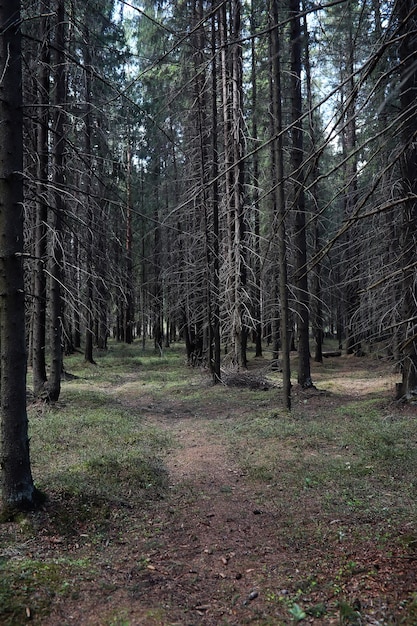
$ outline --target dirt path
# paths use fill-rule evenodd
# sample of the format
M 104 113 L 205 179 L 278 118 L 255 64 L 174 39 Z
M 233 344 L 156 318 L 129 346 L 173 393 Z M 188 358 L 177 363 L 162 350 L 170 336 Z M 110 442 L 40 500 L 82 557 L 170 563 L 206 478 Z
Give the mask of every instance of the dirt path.
M 255 490 L 246 484 L 245 478 L 231 458 L 225 445 L 211 433 L 206 420 L 191 418 L 174 419 L 149 416 L 150 421 L 167 430 L 174 436 L 176 443 L 167 461 L 170 478 L 171 499 L 167 507 L 161 506 L 159 519 L 155 523 L 165 528 L 163 544 L 150 551 L 147 572 L 140 577 L 149 581 L 148 602 L 153 596 L 153 587 L 157 598 L 165 601 L 166 616 L 180 624 L 242 624 L 255 619 L 258 612 L 256 606 L 260 592 L 259 584 L 277 563 L 283 561 L 282 554 L 277 554 L 277 546 L 268 545 L 264 539 L 274 537 L 276 530 L 274 516 L 264 508 L 259 508 Z M 160 621 L 167 624 L 173 621 Z
M 211 482 L 222 482 L 229 473 L 239 473 L 228 455 L 224 444 L 217 441 L 209 440 L 206 424 L 195 420 L 183 419 L 176 420 L 174 424 L 167 419 L 162 420 L 155 420 L 158 426 L 168 429 L 175 438 L 178 446 L 172 453 L 167 461 L 168 469 L 174 485 L 198 479 L 203 482 L 208 477 Z
M 222 420 L 232 420 L 228 428 L 253 411 L 249 403 L 205 401 L 202 393 L 184 403 L 178 395 L 138 393 L 136 375 L 127 381 L 109 392 L 113 397 L 141 420 L 142 427 L 168 434 L 173 444 L 163 460 L 168 473 L 168 486 L 161 499 L 143 501 L 134 498 L 123 507 L 115 503 L 110 513 L 109 527 L 94 555 L 94 576 L 86 580 L 80 598 L 58 604 L 45 626 L 76 624 L 87 626 L 282 626 L 298 623 L 331 626 L 342 623 L 339 616 L 340 598 L 347 598 L 351 606 L 359 596 L 362 600 L 361 619 L 345 623 L 378 626 L 387 623 L 382 616 L 387 613 L 387 597 L 393 605 L 398 603 L 396 587 L 399 580 L 408 593 L 411 579 L 401 556 L 381 550 L 372 539 L 372 526 L 363 542 L 355 533 L 355 518 L 346 514 L 342 521 L 336 513 L 323 511 L 321 499 L 308 487 L 285 488 L 286 461 L 298 451 L 288 443 L 278 443 L 273 485 L 245 476 L 235 460 L 229 439 L 222 431 Z M 332 408 L 333 397 L 313 395 L 300 400 L 313 414 L 326 403 Z M 266 395 L 255 400 L 264 407 Z M 339 527 L 343 529 L 343 542 L 337 534 Z M 89 557 L 92 552 L 91 544 L 84 552 Z M 307 448 L 305 454 L 318 453 Z M 262 446 L 262 438 L 253 445 Z
M 168 433 L 174 443 L 165 461 L 169 477 L 168 492 L 163 499 L 150 502 L 143 510 L 114 510 L 114 531 L 109 531 L 102 557 L 97 558 L 96 573 L 90 581 L 85 581 L 82 595 L 73 602 L 57 605 L 45 626 L 76 624 L 87 626 L 227 626 L 242 626 L 246 624 L 283 624 L 282 620 L 274 617 L 274 595 L 277 589 L 287 594 L 280 581 L 295 569 L 280 543 L 276 504 L 265 504 L 264 485 L 257 490 L 253 483 L 248 483 L 222 441 L 221 433 L 210 427 L 213 416 L 194 414 L 172 399 L 159 403 L 144 396 L 138 400 L 118 392 L 117 397 L 124 405 L 146 417 L 146 424 Z M 126 520 L 122 534 L 120 520 L 124 515 Z M 271 593 L 272 603 L 266 596 Z

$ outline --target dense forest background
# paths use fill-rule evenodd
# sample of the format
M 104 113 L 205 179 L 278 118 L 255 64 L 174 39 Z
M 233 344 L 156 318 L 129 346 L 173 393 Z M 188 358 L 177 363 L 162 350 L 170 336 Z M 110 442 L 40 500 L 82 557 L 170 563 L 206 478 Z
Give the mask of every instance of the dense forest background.
M 417 0 L 333 0 L 316 3 L 305 0 L 142 0 L 3 0 L 0 4 L 0 500 L 0 608 L 8 623 L 91 623 L 175 623 L 185 617 L 204 623 L 283 623 L 329 619 L 329 623 L 416 624 L 415 552 L 417 344 Z M 34 448 L 35 487 L 29 451 L 30 438 Z M 253 371 L 263 384 L 250 387 Z M 227 385 L 234 376 L 247 385 Z
M 36 395 L 52 400 L 58 399 L 63 356 L 81 348 L 92 363 L 95 349 L 105 349 L 109 335 L 120 341 L 153 341 L 158 351 L 179 338 L 185 342 L 189 362 L 209 366 L 215 383 L 221 379 L 223 367 L 245 368 L 249 343 L 259 357 L 267 344 L 284 375 L 284 403 L 290 407 L 290 350 L 298 350 L 298 383 L 304 387 L 313 385 L 310 369 L 310 338 L 314 337 L 314 359 L 321 361 L 323 336 L 335 337 L 340 348 L 357 355 L 371 349 L 390 354 L 403 371 L 398 398 L 414 392 L 417 386 L 415 279 L 416 195 L 417 18 L 415 1 L 341 0 L 321 4 L 297 0 L 193 0 L 140 3 L 108 0 L 25 0 L 22 4 L 25 244 L 27 339 Z

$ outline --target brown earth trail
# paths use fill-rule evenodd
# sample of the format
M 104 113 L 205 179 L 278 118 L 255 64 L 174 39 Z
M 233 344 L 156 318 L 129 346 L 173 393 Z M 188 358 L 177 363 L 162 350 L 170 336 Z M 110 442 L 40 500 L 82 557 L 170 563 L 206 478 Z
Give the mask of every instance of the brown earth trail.
M 201 388 L 198 398 L 187 402 L 172 394 L 138 394 L 136 376 L 108 392 L 131 412 L 137 414 L 151 428 L 167 433 L 172 443 L 164 461 L 167 472 L 167 486 L 161 498 L 151 499 L 138 507 L 128 501 L 114 504 L 109 514 L 109 527 L 94 556 L 94 573 L 72 600 L 68 598 L 53 605 L 50 617 L 42 622 L 46 626 L 74 624 L 84 626 L 276 626 L 299 623 L 329 626 L 346 623 L 372 626 L 414 623 L 390 618 L 415 587 L 414 566 L 397 545 L 385 550 L 373 540 L 381 532 L 379 520 L 361 518 L 344 507 L 342 516 L 337 503 L 332 511 L 323 508 L 323 493 L 316 492 L 306 480 L 304 487 L 292 489 L 286 475 L 289 464 L 301 453 L 296 442 L 275 437 L 274 443 L 277 459 L 272 480 L 246 475 L 237 462 L 242 451 L 234 450 L 223 430 L 233 428 L 244 413 L 250 416 L 255 404 L 263 404 L 270 412 L 276 405 L 276 391 L 258 393 L 251 408 L 249 401 L 232 404 L 225 388 L 224 404 L 208 400 Z M 307 424 L 319 407 L 333 410 L 336 400 L 333 395 L 293 394 Z M 95 547 L 80 538 L 77 543 L 64 547 L 70 552 L 91 555 Z M 247 451 L 257 448 L 258 459 L 262 438 L 253 442 L 247 439 Z M 356 521 L 368 529 L 367 536 L 357 536 Z M 318 452 L 307 447 L 303 453 L 315 461 Z M 342 613 L 345 609 L 352 613 L 346 622 Z M 355 399 L 363 392 L 358 386 Z
M 307 545 L 288 538 L 288 527 L 294 524 L 311 536 L 314 525 L 314 502 L 301 514 L 298 506 L 291 502 L 291 494 L 281 492 L 278 500 L 275 496 L 268 497 L 268 485 L 248 481 L 236 464 L 221 439 L 221 431 L 212 432 L 209 417 L 178 417 L 182 408 L 172 406 L 148 412 L 147 421 L 169 432 L 175 442 L 167 460 L 169 483 L 168 496 L 143 513 L 145 532 L 141 535 L 134 524 L 132 536 L 127 528 L 121 546 L 109 545 L 109 562 L 103 565 L 101 591 L 94 582 L 90 591 L 86 588 L 81 602 L 74 607 L 66 622 L 89 625 L 116 624 L 134 626 L 217 626 L 221 624 L 239 626 L 246 624 L 275 625 L 297 623 L 289 611 L 298 609 L 298 602 L 313 609 L 310 617 L 302 612 L 303 622 L 327 625 L 339 624 L 337 601 L 330 586 L 325 591 L 318 581 L 324 581 L 331 573 L 321 546 Z M 342 550 L 333 554 L 332 566 L 336 571 L 345 560 Z M 115 606 L 119 615 L 125 615 L 125 621 L 109 621 Z M 386 623 L 368 615 L 366 625 Z M 103 596 L 103 581 L 109 592 Z M 326 602 L 327 615 L 320 614 Z M 57 625 L 56 619 L 56 615 L 48 623 Z M 328 609 L 332 606 L 336 615 L 332 616 Z M 379 557 L 371 554 L 371 560 Z

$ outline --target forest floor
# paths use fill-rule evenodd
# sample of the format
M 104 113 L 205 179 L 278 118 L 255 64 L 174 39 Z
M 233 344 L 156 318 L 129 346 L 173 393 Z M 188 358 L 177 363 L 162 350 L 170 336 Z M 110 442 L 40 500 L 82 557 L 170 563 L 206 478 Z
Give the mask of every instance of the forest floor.
M 270 370 L 267 359 L 250 359 L 251 381 L 260 379 L 262 387 L 213 385 L 207 372 L 185 366 L 182 350 L 174 349 L 162 358 L 141 354 L 139 347 L 113 347 L 88 368 L 75 356 L 65 365 L 72 375 L 64 382 L 61 401 L 51 408 L 36 403 L 29 407 L 33 471 L 37 484 L 49 496 L 42 510 L 0 525 L 0 624 L 20 626 L 24 624 L 107 626 L 224 626 L 306 624 L 417 625 L 417 540 L 416 515 L 417 407 L 395 403 L 392 398 L 397 377 L 390 362 L 374 358 L 334 357 L 312 366 L 316 390 L 303 391 L 294 385 L 291 415 L 280 408 L 280 374 Z

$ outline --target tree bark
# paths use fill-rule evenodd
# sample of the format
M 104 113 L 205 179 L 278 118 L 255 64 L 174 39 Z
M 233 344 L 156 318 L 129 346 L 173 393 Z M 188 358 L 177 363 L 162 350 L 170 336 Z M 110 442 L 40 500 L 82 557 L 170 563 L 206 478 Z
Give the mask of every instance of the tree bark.
M 84 27 L 84 43 L 83 54 L 85 69 L 85 106 L 84 125 L 85 147 L 85 159 L 86 171 L 84 175 L 85 184 L 84 189 L 86 208 L 86 280 L 85 293 L 86 315 L 85 342 L 84 356 L 87 363 L 95 364 L 93 353 L 94 335 L 94 279 L 93 274 L 94 218 L 92 194 L 92 126 L 93 122 L 92 115 L 92 63 L 90 29 L 88 23 L 89 16 L 86 11 L 84 18 L 85 22 Z
M 51 245 L 52 253 L 50 272 L 51 277 L 50 288 L 50 344 L 51 362 L 50 375 L 47 386 L 48 397 L 49 401 L 58 401 L 61 389 L 62 357 L 63 352 L 62 343 L 62 304 L 61 287 L 63 280 L 63 256 L 62 217 L 64 210 L 63 192 L 65 187 L 64 170 L 64 149 L 65 139 L 64 135 L 66 88 L 65 31 L 65 17 L 64 0 L 57 0 L 56 7 L 56 33 L 55 46 L 56 50 L 55 67 L 55 116 L 53 132 L 54 140 L 54 208 L 51 219 L 53 240 Z
M 227 262 L 225 291 L 230 322 L 231 363 L 237 368 L 246 367 L 247 363 L 246 350 L 247 328 L 244 322 L 243 306 L 246 278 L 246 262 L 244 253 L 245 227 L 243 188 L 244 189 L 242 111 L 242 49 L 239 40 L 241 28 L 241 7 L 240 0 L 232 0 L 228 14 L 226 5 L 220 5 L 221 76 L 223 121 L 225 189 L 225 206 L 227 226 Z
M 302 38 L 300 19 L 300 0 L 290 0 L 291 34 L 291 70 L 290 74 L 291 86 L 291 98 L 292 136 L 293 198 L 295 213 L 295 285 L 297 318 L 298 350 L 298 383 L 304 388 L 312 387 L 313 383 L 311 378 L 309 337 L 309 299 L 307 267 L 306 214 L 304 187 L 303 156 L 302 100 L 301 85 L 301 74 L 302 64 L 301 60 Z
M 310 135 L 313 158 L 310 177 L 311 183 L 311 194 L 313 201 L 312 216 L 314 220 L 313 231 L 313 254 L 315 258 L 313 270 L 311 293 L 313 300 L 311 306 L 311 312 L 312 330 L 315 341 L 315 347 L 314 362 L 323 363 L 323 344 L 324 332 L 321 266 L 320 254 L 321 246 L 321 238 L 319 180 L 320 172 L 319 162 L 322 151 L 318 150 L 318 135 L 315 108 L 312 85 L 310 54 L 310 42 L 305 0 L 301 4 L 303 12 L 304 44 L 306 87 L 306 93 L 308 112 L 308 131 Z
M 402 182 L 402 192 L 404 197 L 403 214 L 403 225 L 401 262 L 404 269 L 402 282 L 403 302 L 402 308 L 404 323 L 403 339 L 401 347 L 402 367 L 402 381 L 397 390 L 397 397 L 408 397 L 417 395 L 417 338 L 416 301 L 417 295 L 415 267 L 415 252 L 417 245 L 417 151 L 417 70 L 415 61 L 417 50 L 416 34 L 417 28 L 417 0 L 397 0 L 397 13 L 402 37 L 400 46 L 401 88 L 400 98 L 401 110 L 402 135 L 404 150 L 401 166 Z
M 291 410 L 291 391 L 290 346 L 291 335 L 289 315 L 288 296 L 286 230 L 285 217 L 284 165 L 282 129 L 281 76 L 280 51 L 278 25 L 279 21 L 278 0 L 271 0 L 271 19 L 273 27 L 271 31 L 271 41 L 272 63 L 271 72 L 273 100 L 272 104 L 274 127 L 274 139 L 273 146 L 276 171 L 274 178 L 274 201 L 276 218 L 278 222 L 277 227 L 277 240 L 279 274 L 278 281 L 278 289 L 280 300 L 280 337 L 282 361 L 283 387 L 283 405 L 285 409 Z
M 129 344 L 133 342 L 134 306 L 133 261 L 133 238 L 132 215 L 132 153 L 130 131 L 127 140 L 126 163 L 126 291 L 125 295 L 126 299 L 125 312 L 125 342 Z
M 211 106 L 212 136 L 211 148 L 212 152 L 212 180 L 214 181 L 212 185 L 212 208 L 213 214 L 212 221 L 213 225 L 212 240 L 212 256 L 213 260 L 212 279 L 212 296 L 213 300 L 212 321 L 212 333 L 213 345 L 210 351 L 210 366 L 214 384 L 220 383 L 221 377 L 221 346 L 220 323 L 220 305 L 219 301 L 220 283 L 219 239 L 220 235 L 219 228 L 219 192 L 218 175 L 219 171 L 218 158 L 218 118 L 217 95 L 217 66 L 216 47 L 217 43 L 216 36 L 216 15 L 214 14 L 212 18 L 211 43 L 212 57 L 212 93 Z M 216 0 L 212 0 L 212 6 L 215 4 Z
M 33 482 L 30 463 L 27 414 L 26 409 L 26 353 L 25 330 L 25 301 L 23 271 L 23 136 L 21 42 L 20 22 L 20 2 L 16 0 L 4 0 L 0 5 L 0 65 L 2 79 L 0 83 L 0 117 L 2 121 L 0 135 L 0 346 L 1 371 L 0 378 L 1 444 L 0 463 L 2 474 L 2 503 L 5 511 L 28 509 L 36 507 L 38 495 Z
M 344 200 L 344 206 L 345 218 L 349 219 L 355 210 L 358 198 L 358 158 L 356 152 L 357 145 L 356 112 L 357 89 L 355 83 L 355 47 L 353 33 L 353 24 L 352 3 L 348 1 L 347 6 L 348 23 L 347 28 L 347 48 L 341 74 L 343 82 L 346 82 L 346 87 L 343 87 L 342 92 L 346 92 L 343 97 L 344 115 L 342 134 L 342 145 L 345 164 L 344 171 L 344 182 L 346 189 Z M 347 275 L 347 284 L 345 292 L 345 314 L 346 354 L 361 355 L 361 346 L 358 330 L 358 319 L 360 301 L 358 284 L 359 272 L 356 260 L 359 254 L 359 248 L 360 236 L 356 225 L 353 225 L 347 233 L 346 238 L 346 254 L 344 271 Z
M 254 188 L 252 202 L 253 200 L 254 242 L 254 303 L 255 357 L 262 357 L 262 311 L 261 304 L 262 300 L 261 267 L 260 228 L 259 176 L 259 154 L 256 150 L 253 156 L 253 182 Z M 255 35 L 256 31 L 255 2 L 252 0 L 251 5 L 251 14 L 250 25 L 252 38 L 251 45 L 251 63 L 252 109 L 252 136 L 254 140 L 258 140 L 258 112 L 257 69 L 257 56 Z
M 35 255 L 34 298 L 32 346 L 33 388 L 35 396 L 41 395 L 47 380 L 46 365 L 46 319 L 47 297 L 47 280 L 46 276 L 47 254 L 48 188 L 49 164 L 49 109 L 50 57 L 49 42 L 50 20 L 50 0 L 40 0 L 39 6 L 41 18 L 40 36 L 41 40 L 40 64 L 38 82 L 38 94 L 39 104 L 37 138 L 37 151 L 38 155 L 37 168 L 38 185 L 36 203 Z

